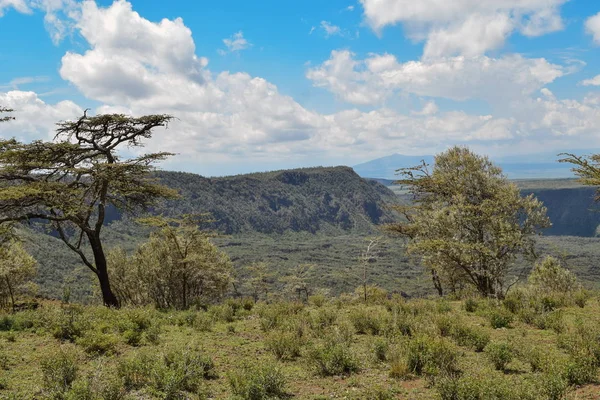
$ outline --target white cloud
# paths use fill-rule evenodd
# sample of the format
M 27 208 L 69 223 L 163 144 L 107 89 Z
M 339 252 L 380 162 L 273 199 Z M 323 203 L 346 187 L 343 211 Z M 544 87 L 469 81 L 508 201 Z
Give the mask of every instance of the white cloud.
M 586 20 L 585 25 L 587 33 L 588 33 L 593 36 L 595 43 L 600 45 L 600 11 L 599 13 L 591 17 Z
M 364 60 L 355 60 L 353 54 L 346 50 L 332 51 L 330 59 L 318 66 L 307 71 L 307 78 L 313 81 L 313 85 L 327 89 L 343 100 L 355 104 L 378 104 L 399 90 L 421 96 L 440 97 L 456 100 L 481 99 L 493 104 L 499 104 L 526 96 L 538 90 L 546 84 L 565 74 L 564 69 L 543 59 L 527 59 L 519 55 L 509 55 L 499 58 L 481 57 L 453 57 L 424 61 L 412 61 L 401 63 L 391 54 L 372 54 Z
M 516 30 L 527 36 L 538 36 L 562 29 L 563 26 L 559 8 L 568 0 L 435 0 L 361 0 L 366 21 L 377 33 L 387 25 L 404 24 L 407 31 L 415 40 L 426 40 L 425 56 L 478 55 L 485 54 L 486 51 L 500 47 L 508 36 Z
M 346 10 L 351 12 L 354 11 L 355 7 L 354 5 L 351 5 L 347 7 Z
M 400 111 L 385 107 L 367 111 L 352 108 L 327 115 L 307 109 L 267 80 L 244 73 L 210 72 L 207 58 L 197 56 L 192 31 L 179 19 L 150 22 L 136 13 L 128 2 L 121 0 L 106 8 L 99 7 L 92 1 L 85 2 L 74 20 L 76 28 L 89 45 L 89 50 L 80 53 L 67 52 L 62 59 L 61 76 L 88 98 L 103 103 L 96 112 L 121 112 L 129 114 L 170 113 L 177 117 L 166 131 L 161 131 L 148 144 L 148 149 L 177 152 L 178 168 L 202 170 L 211 163 L 218 172 L 219 165 L 237 162 L 241 165 L 253 160 L 265 165 L 272 162 L 313 164 L 337 160 L 346 163 L 390 153 L 392 149 L 431 153 L 457 143 L 493 147 L 522 148 L 521 143 L 538 144 L 542 141 L 565 147 L 576 136 L 592 146 L 600 143 L 595 127 L 600 123 L 600 98 L 591 95 L 580 101 L 558 99 L 544 86 L 570 71 L 541 59 L 528 59 L 518 55 L 507 55 L 499 57 L 473 56 L 434 57 L 417 61 L 401 62 L 391 54 L 373 54 L 359 60 L 349 51 L 333 51 L 330 59 L 306 72 L 314 85 L 326 88 L 345 101 L 365 105 L 385 104 L 386 99 L 397 93 L 408 93 L 427 98 L 421 109 Z M 70 101 L 47 105 L 34 93 L 14 91 L 0 94 L 0 104 L 20 110 L 16 121 L 0 126 L 2 135 L 15 134 L 24 139 L 46 138 L 53 133 L 55 121 L 81 116 L 82 109 Z M 462 111 L 441 111 L 432 98 L 446 98 L 454 100 L 483 99 L 496 107 L 505 106 L 511 112 L 479 115 Z
M 226 46 L 229 52 L 238 52 L 247 49 L 253 45 L 244 38 L 242 30 L 230 36 L 232 37 L 224 39 L 223 38 L 223 42 Z
M 342 33 L 341 28 L 338 26 L 334 25 L 327 21 L 321 21 L 321 27 L 325 32 L 326 37 L 334 36 L 336 35 L 340 35 L 341 37 Z
M 584 86 L 600 86 L 600 75 L 598 75 L 593 78 L 581 81 L 580 84 Z
M 9 138 L 16 136 L 21 140 L 28 141 L 36 139 L 51 140 L 55 134 L 55 124 L 59 121 L 76 118 L 82 115 L 83 109 L 70 101 L 63 101 L 53 105 L 46 103 L 37 96 L 34 92 L 14 91 L 10 91 L 5 93 L 0 93 L 0 105 L 15 110 L 11 115 L 15 117 L 14 121 L 7 122 L 0 124 L 0 137 L 5 138 Z
M 19 12 L 24 13 L 30 13 L 31 11 L 27 4 L 26 0 L 0 0 L 0 17 L 4 16 L 5 10 L 13 8 Z

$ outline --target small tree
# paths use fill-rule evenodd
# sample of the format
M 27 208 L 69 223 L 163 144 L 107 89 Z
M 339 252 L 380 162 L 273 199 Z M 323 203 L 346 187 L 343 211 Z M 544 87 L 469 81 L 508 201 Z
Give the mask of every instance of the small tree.
M 554 257 L 549 256 L 536 263 L 528 278 L 529 283 L 533 285 L 541 293 L 549 294 L 552 293 L 571 293 L 581 288 L 576 276 L 569 270 L 563 267 L 558 259 Z
M 247 283 L 255 301 L 258 301 L 263 294 L 265 299 L 268 300 L 268 293 L 275 280 L 275 274 L 269 271 L 268 265 L 264 262 L 256 262 L 247 267 L 250 276 Z
M 2 303 L 6 306 L 9 302 L 14 313 L 16 302 L 16 297 L 23 285 L 30 281 L 36 274 L 36 262 L 34 258 L 26 252 L 21 243 L 10 233 L 8 234 L 3 234 L 3 239 L 0 245 L 0 296 Z
M 291 274 L 282 278 L 281 281 L 285 284 L 285 288 L 287 292 L 297 296 L 298 300 L 301 301 L 307 302 L 311 292 L 309 281 L 310 276 L 316 267 L 314 264 L 300 264 L 292 270 Z
M 415 202 L 411 205 L 395 207 L 405 216 L 405 221 L 389 226 L 390 230 L 408 238 L 408 252 L 421 256 L 421 261 L 431 272 L 438 291 L 442 295 L 442 282 L 447 279 L 464 282 L 472 286 L 484 296 L 502 297 L 505 292 L 505 275 L 519 254 L 529 259 L 534 258 L 534 235 L 539 229 L 551 226 L 544 206 L 534 196 L 522 197 L 518 188 L 507 180 L 502 171 L 485 157 L 478 156 L 466 148 L 455 147 L 436 156 L 434 169 L 430 172 L 426 164 L 400 171 L 403 176 L 399 183 L 409 186 Z
M 152 235 L 148 242 L 140 246 L 133 257 L 128 257 L 121 249 L 108 254 L 111 261 L 109 273 L 119 299 L 124 303 L 138 305 L 153 303 L 160 308 L 188 309 L 197 299 L 213 300 L 223 295 L 231 280 L 232 265 L 228 256 L 217 248 L 210 240 L 211 234 L 198 228 L 197 220 L 188 216 L 184 219 L 148 218 L 142 222 L 159 228 Z
M 104 305 L 118 308 L 119 303 L 111 288 L 107 270 L 107 263 L 101 237 L 108 206 L 131 212 L 148 207 L 161 198 L 170 198 L 177 195 L 174 191 L 158 183 L 149 176 L 155 162 L 165 159 L 170 153 L 155 153 L 124 160 L 118 153 L 123 147 L 137 147 L 142 145 L 141 140 L 151 138 L 153 128 L 166 126 L 173 117 L 166 115 L 152 115 L 136 118 L 120 115 L 100 115 L 89 118 L 85 113 L 78 121 L 59 122 L 56 138 L 51 142 L 35 141 L 29 144 L 20 143 L 14 139 L 0 141 L 0 222 L 33 220 L 49 223 L 69 248 L 80 256 L 81 260 L 98 278 Z M 88 257 L 87 249 L 91 250 L 93 260 Z

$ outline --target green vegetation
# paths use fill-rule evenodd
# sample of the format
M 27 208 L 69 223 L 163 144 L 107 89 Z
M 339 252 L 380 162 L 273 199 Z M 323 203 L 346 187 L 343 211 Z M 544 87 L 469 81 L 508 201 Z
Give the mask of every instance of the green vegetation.
M 404 216 L 406 220 L 391 225 L 389 230 L 409 239 L 407 250 L 421 258 L 421 263 L 431 272 L 434 284 L 439 294 L 443 295 L 444 288 L 454 293 L 466 284 L 483 296 L 503 297 L 508 286 L 506 275 L 518 256 L 531 257 L 534 253 L 534 235 L 542 228 L 550 226 L 545 207 L 533 196 L 522 197 L 519 191 L 488 158 L 479 156 L 465 148 L 455 147 L 435 157 L 435 164 L 430 172 L 427 164 L 402 170 L 403 178 L 400 183 L 409 186 L 413 199 L 413 204 L 394 207 Z
M 0 316 L 2 364 L 0 397 L 26 399 L 179 399 L 231 398 L 248 399 L 282 398 L 315 399 L 337 397 L 364 399 L 385 388 L 386 398 L 469 399 L 494 391 L 500 399 L 591 399 L 599 389 L 600 345 L 596 339 L 600 333 L 600 302 L 596 295 L 582 309 L 576 305 L 558 308 L 563 312 L 565 329 L 559 333 L 524 322 L 499 302 L 479 299 L 477 311 L 467 312 L 463 301 L 449 301 L 441 308 L 438 300 L 404 300 L 396 296 L 365 304 L 360 295 L 344 296 L 342 302 L 332 297 L 319 307 L 294 302 L 248 303 L 239 299 L 208 307 L 207 311 L 159 311 L 149 308 L 124 308 L 120 310 L 45 302 L 37 309 Z M 488 314 L 505 311 L 512 314 L 514 321 L 508 328 L 493 329 L 488 322 Z M 356 329 L 356 315 L 369 315 L 377 329 Z M 198 329 L 197 322 L 211 315 L 211 329 Z M 222 312 L 225 305 L 234 312 L 232 316 Z M 440 331 L 440 324 L 450 326 Z

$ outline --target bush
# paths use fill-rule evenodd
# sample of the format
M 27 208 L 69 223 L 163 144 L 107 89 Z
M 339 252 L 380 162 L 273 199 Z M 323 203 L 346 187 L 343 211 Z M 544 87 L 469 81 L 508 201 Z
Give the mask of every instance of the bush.
M 389 343 L 385 340 L 381 338 L 378 338 L 373 342 L 372 347 L 374 356 L 376 361 L 380 361 L 381 362 L 386 361 L 388 357 L 389 347 Z
M 464 326 L 464 325 L 457 324 L 451 329 L 450 336 L 455 340 L 458 345 L 471 348 L 477 352 L 482 352 L 489 342 L 490 340 L 490 335 L 486 332 L 484 330 L 473 327 Z
M 455 325 L 456 324 L 460 324 L 460 321 L 456 321 L 456 316 L 441 315 L 437 317 L 435 321 L 439 334 L 443 337 L 451 336 L 450 335 Z
M 191 325 L 197 330 L 201 332 L 209 332 L 213 330 L 214 324 L 214 319 L 209 313 L 205 312 L 197 312 Z
M 558 334 L 563 333 L 565 329 L 565 325 L 562 310 L 557 310 L 553 311 L 539 314 L 533 321 L 533 325 L 540 329 L 551 329 Z
M 567 379 L 562 374 L 555 371 L 551 371 L 541 375 L 539 379 L 539 391 L 542 395 L 544 399 L 551 400 L 561 400 L 565 399 L 569 388 L 569 383 Z
M 286 388 L 286 379 L 279 367 L 272 363 L 260 363 L 260 365 L 245 365 L 240 369 L 229 374 L 228 379 L 233 395 L 238 399 L 245 400 L 280 399 L 287 397 Z
M 573 294 L 573 300 L 576 305 L 581 308 L 584 308 L 586 304 L 590 297 L 590 295 L 586 290 L 582 289 L 577 291 Z
M 407 364 L 410 371 L 417 375 L 454 375 L 457 371 L 458 351 L 450 343 L 443 339 L 435 339 L 427 336 L 421 335 L 409 341 L 407 345 L 406 352 Z
M 349 317 L 355 328 L 358 334 L 369 334 L 378 335 L 382 331 L 383 325 L 383 318 L 379 315 L 381 314 L 372 308 L 362 307 L 357 307 L 351 311 Z
M 94 331 L 91 331 L 86 333 L 83 337 L 77 339 L 76 343 L 84 349 L 87 354 L 94 355 L 98 355 L 111 354 L 115 353 L 118 342 L 118 338 L 111 334 L 107 334 Z
M 488 315 L 488 318 L 493 329 L 497 329 L 502 328 L 508 328 L 513 321 L 513 314 L 507 310 L 497 308 L 490 311 Z
M 441 400 L 540 400 L 535 387 L 526 381 L 517 383 L 513 381 L 499 377 L 486 375 L 480 376 L 445 377 L 436 382 L 436 389 Z
M 470 297 L 471 298 L 467 298 L 464 303 L 464 307 L 465 311 L 471 313 L 477 311 L 479 305 L 478 301 L 474 298 Z
M 578 386 L 596 382 L 598 375 L 598 367 L 593 360 L 588 357 L 580 356 L 576 356 L 571 358 L 567 366 L 566 373 L 566 377 L 569 384 Z
M 571 293 L 579 289 L 580 286 L 575 275 L 568 270 L 562 267 L 559 260 L 553 257 L 548 256 L 535 265 L 528 279 L 531 284 L 541 293 L 561 293 L 566 294 Z
M 44 390 L 54 397 L 59 397 L 68 391 L 77 377 L 78 368 L 74 351 L 70 349 L 60 349 L 59 351 L 49 355 L 42 359 L 40 364 L 42 372 Z
M 489 359 L 493 364 L 496 370 L 506 371 L 507 365 L 512 361 L 513 357 L 513 351 L 511 347 L 506 343 L 491 343 L 485 348 L 485 352 Z
M 301 339 L 292 332 L 274 331 L 266 338 L 266 348 L 273 353 L 278 360 L 292 360 L 299 356 L 301 351 L 302 343 Z
M 56 315 L 52 321 L 53 325 L 51 329 L 53 335 L 56 339 L 74 342 L 78 337 L 82 336 L 84 331 L 88 328 L 89 321 L 85 320 L 82 311 L 78 308 L 74 306 L 68 306 L 63 309 Z
M 147 387 L 151 388 L 163 394 L 164 398 L 172 399 L 179 398 L 182 392 L 198 393 L 202 387 L 202 380 L 216 378 L 213 360 L 198 350 L 191 348 L 173 350 L 162 354 L 158 354 L 152 351 L 139 352 L 129 359 L 121 360 L 117 367 L 118 374 L 127 390 L 137 390 Z
M 319 308 L 323 306 L 326 303 L 327 299 L 324 294 L 317 294 L 309 296 L 309 303 L 315 307 Z
M 359 364 L 354 354 L 349 346 L 336 340 L 333 336 L 325 340 L 321 343 L 312 346 L 307 353 L 307 360 L 310 367 L 320 376 L 333 376 L 353 373 L 359 370 Z

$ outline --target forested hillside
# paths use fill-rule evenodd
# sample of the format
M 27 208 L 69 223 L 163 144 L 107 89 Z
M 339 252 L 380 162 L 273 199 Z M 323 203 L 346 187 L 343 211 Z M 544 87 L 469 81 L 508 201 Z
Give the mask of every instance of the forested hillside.
M 302 231 L 314 233 L 333 230 L 337 231 L 370 232 L 374 225 L 391 222 L 393 218 L 386 205 L 398 201 L 391 190 L 378 183 L 361 179 L 351 168 L 345 167 L 313 168 L 270 172 L 218 178 L 206 178 L 190 173 L 161 172 L 157 173 L 162 183 L 179 191 L 181 195 L 180 199 L 170 201 L 159 211 L 175 215 L 190 213 L 209 213 L 215 221 L 213 227 L 219 231 L 228 234 L 245 232 L 282 233 L 289 230 L 296 232 Z

